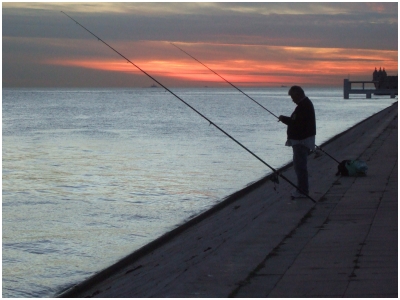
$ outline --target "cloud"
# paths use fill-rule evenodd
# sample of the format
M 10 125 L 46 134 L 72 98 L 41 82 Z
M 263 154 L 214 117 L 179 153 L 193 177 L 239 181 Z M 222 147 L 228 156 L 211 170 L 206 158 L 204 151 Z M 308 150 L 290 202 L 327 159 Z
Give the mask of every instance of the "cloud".
M 367 69 L 371 73 L 374 67 L 384 65 L 389 69 L 393 70 L 397 68 L 396 60 L 398 52 L 392 51 L 381 51 L 354 49 L 332 48 L 294 47 L 269 46 L 188 44 L 179 45 L 198 59 L 230 81 L 244 85 L 275 85 L 284 84 L 283 79 L 306 76 L 319 77 L 313 84 L 322 83 L 332 85 L 340 85 L 344 76 L 350 73 L 362 76 Z M 157 78 L 171 78 L 183 82 L 200 83 L 209 85 L 223 83 L 220 78 L 216 76 L 200 64 L 185 54 L 177 52 L 170 56 L 168 60 L 159 59 L 160 55 L 155 54 L 158 47 L 160 53 L 168 51 L 173 52 L 174 48 L 166 43 L 133 43 L 123 46 L 129 49 L 140 49 L 139 53 L 146 53 L 146 55 L 132 58 L 134 64 Z M 122 59 L 118 58 L 107 59 L 101 55 L 96 58 L 89 56 L 71 60 L 69 59 L 47 60 L 42 63 L 53 65 L 75 67 L 113 72 L 140 73 L 136 68 Z M 227 47 L 232 55 L 223 58 L 220 53 L 227 53 Z M 205 56 L 211 56 L 212 59 L 203 58 L 205 47 L 208 51 Z M 124 48 L 120 44 L 118 48 Z M 215 52 L 215 56 L 210 54 Z M 145 50 L 146 46 L 149 51 Z
M 218 84 L 215 80 L 196 66 L 178 50 L 172 47 L 169 42 L 179 43 L 196 56 L 242 84 L 265 84 L 269 82 L 276 84 L 290 79 L 313 78 L 314 82 L 333 82 L 337 85 L 341 84 L 342 77 L 353 71 L 361 77 L 362 68 L 369 76 L 371 69 L 385 65 L 386 69 L 397 73 L 398 30 L 397 25 L 397 3 L 202 3 L 94 3 L 3 3 L 3 85 L 24 85 L 29 79 L 18 82 L 18 78 L 28 78 L 28 73 L 35 77 L 31 82 L 38 82 L 38 76 L 42 77 L 40 82 L 70 85 L 72 76 L 53 75 L 57 72 L 68 74 L 78 69 L 95 77 L 98 71 L 98 81 L 104 80 L 107 73 L 117 74 L 122 83 L 128 82 L 124 76 L 141 76 L 133 72 L 125 71 L 124 61 L 115 62 L 121 58 L 60 12 L 65 11 L 130 59 L 145 66 L 164 80 L 177 85 L 196 84 L 196 80 Z
M 73 23 L 60 13 L 62 9 L 108 40 L 161 40 L 194 42 L 199 41 L 225 43 L 243 43 L 242 38 L 247 43 L 271 44 L 275 42 L 279 45 L 296 46 L 304 46 L 308 43 L 313 43 L 309 46 L 352 47 L 359 48 L 361 43 L 368 49 L 397 49 L 397 3 L 386 3 L 386 5 L 367 5 L 360 3 L 347 4 L 333 3 L 116 3 L 89 3 L 85 4 L 55 3 L 3 3 L 3 36 L 11 36 L 65 38 L 86 37 Z M 375 12 L 379 6 L 380 13 Z M 396 10 L 388 9 L 395 6 Z

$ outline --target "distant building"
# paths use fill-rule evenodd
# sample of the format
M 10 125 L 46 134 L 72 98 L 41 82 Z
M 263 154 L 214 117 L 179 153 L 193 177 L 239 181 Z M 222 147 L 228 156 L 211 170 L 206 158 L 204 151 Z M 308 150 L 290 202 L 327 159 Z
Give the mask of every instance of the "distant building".
M 388 76 L 384 68 L 380 68 L 379 71 L 375 68 L 375 70 L 373 73 L 373 78 L 374 84 L 376 89 L 398 89 L 398 76 Z

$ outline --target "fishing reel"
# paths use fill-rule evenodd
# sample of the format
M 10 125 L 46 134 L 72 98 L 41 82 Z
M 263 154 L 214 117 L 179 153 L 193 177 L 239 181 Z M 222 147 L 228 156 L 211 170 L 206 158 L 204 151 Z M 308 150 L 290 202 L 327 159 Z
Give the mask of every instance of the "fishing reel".
M 270 179 L 274 184 L 274 190 L 277 191 L 277 186 L 279 183 L 279 174 L 276 172 L 274 172 Z

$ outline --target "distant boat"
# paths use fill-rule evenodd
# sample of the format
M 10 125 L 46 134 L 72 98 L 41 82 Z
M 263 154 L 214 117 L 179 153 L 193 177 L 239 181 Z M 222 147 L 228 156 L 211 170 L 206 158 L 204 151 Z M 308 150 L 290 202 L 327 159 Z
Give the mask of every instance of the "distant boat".
M 154 84 L 153 84 L 149 87 L 152 88 L 158 88 L 158 86 Z

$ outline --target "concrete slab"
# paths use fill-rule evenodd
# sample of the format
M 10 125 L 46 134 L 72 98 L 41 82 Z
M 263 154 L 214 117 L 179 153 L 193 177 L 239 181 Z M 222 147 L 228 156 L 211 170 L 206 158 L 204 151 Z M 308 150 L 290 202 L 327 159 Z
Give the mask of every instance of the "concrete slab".
M 310 156 L 309 164 L 312 175 L 310 182 L 312 189 L 311 196 L 319 202 L 315 204 L 308 199 L 290 201 L 291 186 L 282 181 L 275 192 L 273 182 L 266 178 L 224 200 L 221 204 L 178 228 L 62 294 L 63 297 L 297 297 L 397 297 L 397 177 L 397 103 L 391 107 L 366 120 L 323 145 L 323 149 L 341 159 L 364 158 L 370 167 L 368 176 L 359 178 L 335 176 L 337 163 L 325 155 Z M 289 165 L 278 172 L 294 181 L 293 168 Z

